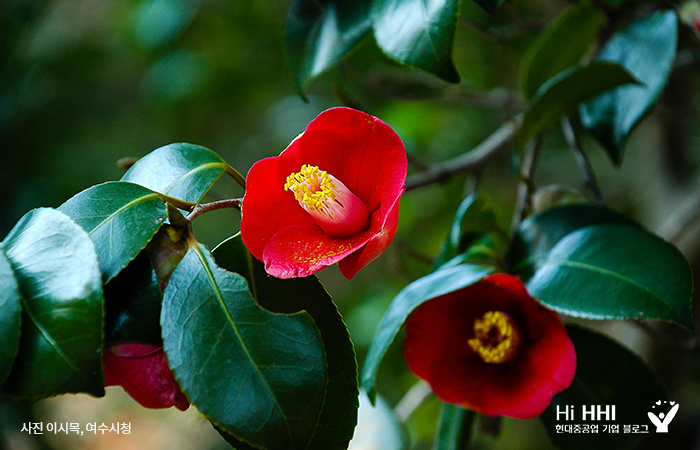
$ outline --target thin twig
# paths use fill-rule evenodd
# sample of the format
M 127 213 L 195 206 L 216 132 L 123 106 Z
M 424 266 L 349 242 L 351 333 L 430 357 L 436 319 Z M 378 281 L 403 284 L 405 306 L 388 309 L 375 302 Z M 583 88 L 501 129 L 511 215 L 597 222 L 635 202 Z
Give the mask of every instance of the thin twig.
M 407 155 L 408 163 L 419 170 L 422 171 L 429 169 L 429 166 L 424 162 L 411 153 L 407 153 Z
M 520 180 L 512 222 L 511 231 L 515 232 L 526 215 L 529 211 L 531 206 L 531 195 L 534 190 L 533 182 L 536 165 L 542 140 L 541 137 L 532 141 L 526 149 L 523 155 L 520 167 Z
M 234 199 L 230 199 L 220 200 L 208 203 L 202 204 L 198 204 L 193 208 L 192 213 L 188 215 L 188 219 L 190 222 L 192 221 L 201 214 L 209 212 L 215 210 L 227 208 L 235 208 L 240 210 L 240 208 L 242 201 L 241 197 Z
M 506 122 L 491 135 L 470 151 L 431 167 L 428 169 L 410 176 L 406 182 L 406 189 L 409 190 L 435 183 L 443 182 L 456 174 L 481 167 L 502 150 L 513 140 L 516 135 L 521 123 L 521 116 L 518 116 Z
M 579 137 L 571 123 L 570 118 L 567 117 L 562 120 L 562 128 L 564 136 L 569 146 L 573 151 L 575 158 L 585 177 L 586 181 L 586 185 L 592 192 L 596 201 L 602 204 L 604 203 L 603 196 L 589 160 L 583 150 Z
M 454 105 L 466 105 L 483 109 L 520 112 L 526 108 L 527 104 L 520 93 L 504 88 L 495 88 L 487 91 L 472 89 L 463 89 L 459 86 L 445 91 L 442 97 L 436 99 L 443 104 Z

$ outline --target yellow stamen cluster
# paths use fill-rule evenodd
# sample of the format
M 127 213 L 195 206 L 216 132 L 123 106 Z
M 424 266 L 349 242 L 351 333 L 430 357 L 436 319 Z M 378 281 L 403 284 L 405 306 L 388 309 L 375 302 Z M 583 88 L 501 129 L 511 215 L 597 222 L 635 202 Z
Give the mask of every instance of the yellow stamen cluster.
M 501 363 L 510 360 L 515 350 L 516 338 L 516 333 L 507 316 L 503 313 L 499 311 L 488 311 L 481 318 L 474 320 L 474 328 L 475 338 L 467 340 L 469 345 L 487 363 Z
M 326 202 L 330 200 L 336 200 L 335 187 L 333 182 L 326 171 L 320 170 L 318 166 L 312 166 L 304 164 L 299 172 L 290 174 L 286 179 L 284 187 L 285 191 L 291 190 L 299 203 L 306 205 L 309 209 L 318 211 L 324 213 L 328 213 Z

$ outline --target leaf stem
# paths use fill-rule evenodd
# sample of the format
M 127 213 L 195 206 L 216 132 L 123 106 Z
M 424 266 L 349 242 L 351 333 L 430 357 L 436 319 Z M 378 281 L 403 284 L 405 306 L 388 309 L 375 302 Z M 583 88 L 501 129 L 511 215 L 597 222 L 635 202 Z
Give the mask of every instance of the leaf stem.
M 441 409 L 437 432 L 435 434 L 433 450 L 459 450 L 467 448 L 472 435 L 472 430 L 476 414 L 472 411 L 453 404 L 443 403 Z
M 602 205 L 604 202 L 602 193 L 591 165 L 589 159 L 583 151 L 579 136 L 573 126 L 569 117 L 562 119 L 562 128 L 564 136 L 569 146 L 574 153 L 575 158 L 586 179 L 586 186 L 593 193 L 595 200 Z
M 160 198 L 165 202 L 173 205 L 180 209 L 187 211 L 191 211 L 198 205 L 196 203 L 189 202 L 172 197 L 163 194 L 159 194 Z
M 471 150 L 451 159 L 444 161 L 425 170 L 412 175 L 406 180 L 406 189 L 409 190 L 435 183 L 444 182 L 454 175 L 465 171 L 478 169 L 487 163 L 492 158 L 505 148 L 515 137 L 522 121 L 522 114 L 507 121 L 493 133 L 478 145 Z
M 225 169 L 226 173 L 232 177 L 244 190 L 246 185 L 246 180 L 244 176 L 233 167 L 227 163 L 226 165 L 225 163 Z
M 189 214 L 188 219 L 190 222 L 200 215 L 208 212 L 220 209 L 231 208 L 235 208 L 239 210 L 242 202 L 242 198 L 237 198 L 235 199 L 225 199 L 203 204 L 197 204 L 192 210 L 191 214 Z

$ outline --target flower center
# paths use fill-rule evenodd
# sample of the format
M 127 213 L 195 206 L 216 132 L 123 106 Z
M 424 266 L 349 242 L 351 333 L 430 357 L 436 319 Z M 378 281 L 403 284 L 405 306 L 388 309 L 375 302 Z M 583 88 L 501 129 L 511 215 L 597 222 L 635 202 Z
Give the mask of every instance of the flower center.
M 365 230 L 369 227 L 370 215 L 365 203 L 347 188 L 341 181 L 325 171 L 320 170 L 318 166 L 303 164 L 300 171 L 289 175 L 284 186 L 285 191 L 292 191 L 299 204 L 316 221 L 326 234 L 333 237 L 347 237 Z
M 468 340 L 469 346 L 487 363 L 504 363 L 510 361 L 517 355 L 521 342 L 521 334 L 512 319 L 506 314 L 500 311 L 488 311 L 480 318 L 474 320 L 474 331 L 475 337 Z

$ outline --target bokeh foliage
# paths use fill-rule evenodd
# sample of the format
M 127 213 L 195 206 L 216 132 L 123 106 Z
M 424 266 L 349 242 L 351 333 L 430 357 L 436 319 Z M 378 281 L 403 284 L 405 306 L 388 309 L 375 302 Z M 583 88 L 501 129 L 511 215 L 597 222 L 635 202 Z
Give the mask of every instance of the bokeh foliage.
M 450 84 L 425 73 L 410 70 L 387 58 L 367 30 L 352 54 L 321 74 L 303 87 L 309 103 L 298 98 L 298 83 L 288 69 L 284 53 L 284 27 L 291 2 L 253 0 L 244 2 L 155 0 L 122 2 L 6 0 L 0 3 L 0 198 L 5 208 L 0 220 L 0 235 L 4 236 L 25 212 L 37 206 L 57 206 L 87 186 L 121 178 L 124 172 L 115 162 L 125 156 L 137 157 L 170 142 L 192 142 L 211 148 L 244 173 L 257 159 L 278 154 L 321 109 L 338 103 L 359 107 L 389 122 L 404 139 L 416 169 L 456 156 L 478 144 L 506 119 L 524 110 L 527 99 L 519 94 L 522 59 L 543 28 L 566 9 L 566 2 L 544 1 L 480 2 L 462 1 L 452 57 L 462 83 Z M 619 133 L 605 150 L 588 138 L 591 156 L 609 205 L 662 232 L 695 179 L 700 146 L 698 128 L 697 35 L 681 24 L 679 54 L 684 57 L 672 73 L 671 82 L 660 98 L 660 106 L 631 132 L 621 168 L 611 168 L 607 158 L 620 162 Z M 452 223 L 452 218 L 474 179 L 481 178 L 481 187 L 506 211 L 514 204 L 516 158 L 509 153 L 496 158 L 489 166 L 407 194 L 402 201 L 401 225 L 392 249 L 351 284 L 340 283 L 336 268 L 320 274 L 345 316 L 361 361 L 387 304 L 408 282 L 429 272 Z M 671 352 L 654 343 L 646 354 L 675 392 L 698 390 L 700 366 L 675 347 Z M 565 182 L 585 191 L 585 184 L 558 131 L 544 142 L 544 157 L 537 174 L 539 185 Z M 398 348 L 391 348 L 380 376 L 384 395 L 394 404 L 415 380 L 405 372 Z M 234 233 L 239 219 L 234 212 L 219 212 L 197 224 L 198 238 L 211 245 Z M 435 428 L 426 420 L 414 430 L 416 446 L 425 445 Z M 697 258 L 697 242 L 690 238 L 683 250 L 692 258 Z M 222 183 L 215 188 L 226 195 L 241 193 L 231 184 Z M 483 4 L 494 6 L 495 14 L 488 14 Z M 679 374 L 667 368 L 683 366 Z M 231 224 L 223 231 L 220 222 Z

